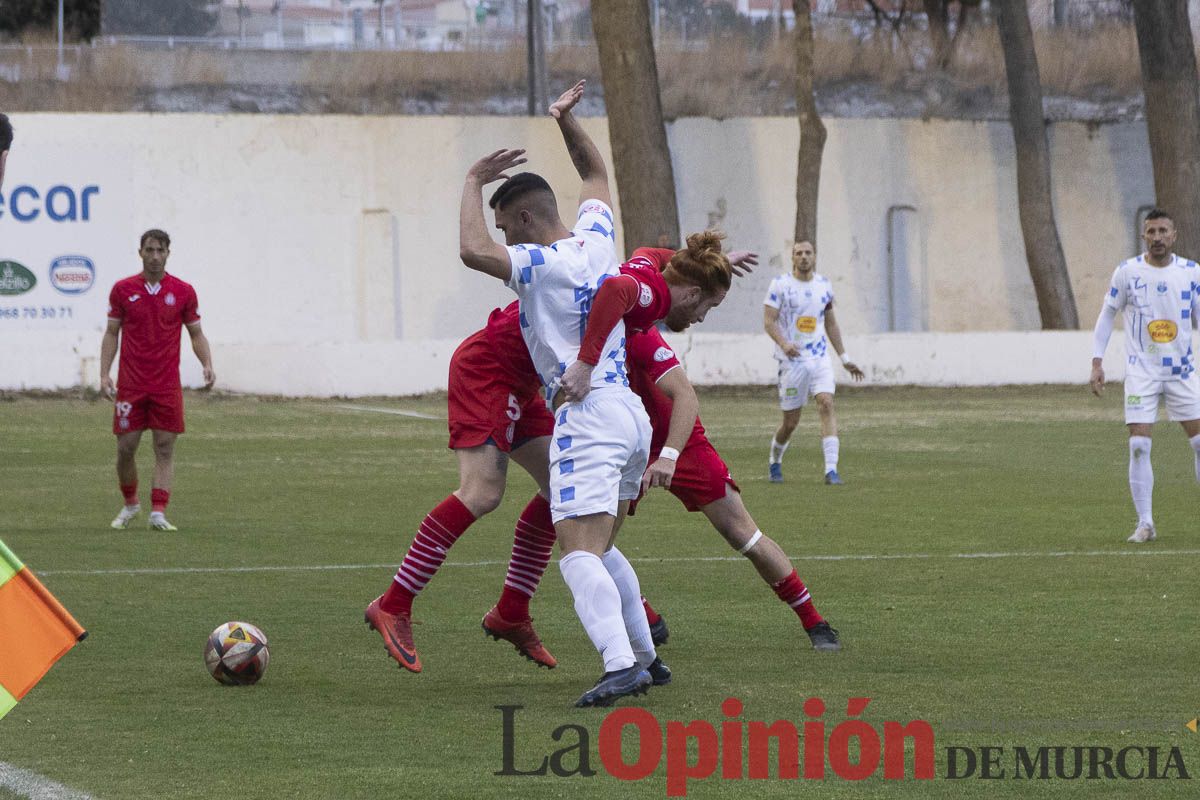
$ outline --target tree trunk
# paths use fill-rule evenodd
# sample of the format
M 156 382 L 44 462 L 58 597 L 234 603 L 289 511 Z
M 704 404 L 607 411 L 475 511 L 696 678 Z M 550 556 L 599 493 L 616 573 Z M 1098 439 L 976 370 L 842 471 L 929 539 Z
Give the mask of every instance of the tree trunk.
M 1190 259 L 1200 258 L 1200 104 L 1196 63 L 1186 0 L 1138 0 L 1133 5 L 1142 72 L 1147 124 L 1153 167 L 1157 205 L 1168 211 L 1176 221 L 1178 232 L 1176 252 Z
M 794 236 L 796 242 L 808 240 L 817 247 L 817 216 L 821 163 L 827 132 L 816 108 L 814 92 L 814 42 L 810 0 L 793 0 L 795 20 L 796 72 L 796 97 L 800 136 L 797 179 L 797 207 Z
M 1043 329 L 1078 329 L 1079 320 L 1065 260 L 1055 221 L 1052 199 L 1050 164 L 1039 72 L 1026 0 L 1003 0 L 994 4 L 1005 61 L 1010 103 L 1010 115 L 1016 151 L 1019 214 L 1028 265 L 1036 293 Z
M 928 31 L 930 36 L 936 69 L 943 70 L 949 66 L 951 48 L 951 41 L 949 33 L 949 10 L 947 0 L 923 0 L 923 6 L 927 17 Z
M 616 184 L 618 190 L 625 246 L 630 251 L 639 246 L 663 244 L 676 247 L 681 245 L 673 172 L 663 118 L 647 0 L 605 0 L 591 5 L 593 30 L 598 47 Z

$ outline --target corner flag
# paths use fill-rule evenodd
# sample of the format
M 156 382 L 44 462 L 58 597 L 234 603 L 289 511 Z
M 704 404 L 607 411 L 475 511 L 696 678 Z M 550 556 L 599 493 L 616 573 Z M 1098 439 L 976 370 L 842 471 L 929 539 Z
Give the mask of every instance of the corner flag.
M 4 717 L 64 654 L 88 634 L 6 545 L 0 540 L 0 718 Z

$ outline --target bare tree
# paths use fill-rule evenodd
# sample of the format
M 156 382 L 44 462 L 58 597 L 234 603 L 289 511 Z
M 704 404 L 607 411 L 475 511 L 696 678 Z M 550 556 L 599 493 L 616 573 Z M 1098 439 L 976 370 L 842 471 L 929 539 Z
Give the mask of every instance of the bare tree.
M 628 249 L 665 242 L 677 247 L 680 240 L 674 178 L 662 110 L 647 0 L 605 0 L 591 5 L 593 31 L 598 47 L 616 182 L 619 194 L 624 240 Z
M 1075 301 L 1055 220 L 1052 198 L 1051 173 L 1040 77 L 1026 0 L 999 0 L 994 3 L 1005 62 L 1010 104 L 1010 116 L 1016 150 L 1019 214 L 1028 265 L 1036 293 L 1043 329 L 1078 329 L 1079 323 Z
M 952 62 L 959 39 L 967 24 L 970 8 L 980 5 L 978 0 L 959 0 L 957 18 L 953 34 L 950 31 L 950 7 L 953 0 L 923 0 L 923 5 L 926 15 L 934 53 L 934 63 L 937 69 L 947 70 Z M 905 3 L 901 3 L 900 14 L 903 14 Z M 1004 0 L 999 0 L 998 4 L 1002 4 Z
M 816 107 L 814 91 L 814 42 L 812 16 L 812 2 L 808 0 L 793 0 L 795 20 L 796 72 L 796 97 L 800 136 L 796 193 L 797 207 L 794 236 L 797 242 L 806 240 L 817 246 L 817 214 L 821 164 L 827 132 Z
M 1186 0 L 1138 0 L 1133 6 L 1140 58 L 1157 204 L 1169 210 L 1179 225 L 1176 251 L 1191 259 L 1200 258 L 1200 104 L 1196 63 Z

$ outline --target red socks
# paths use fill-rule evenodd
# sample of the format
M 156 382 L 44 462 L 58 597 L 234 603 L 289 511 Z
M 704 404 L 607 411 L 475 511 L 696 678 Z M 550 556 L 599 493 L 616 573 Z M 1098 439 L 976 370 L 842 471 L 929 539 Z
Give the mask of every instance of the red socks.
M 470 511 L 453 493 L 444 500 L 424 518 L 389 588 L 382 598 L 380 606 L 383 611 L 393 614 L 411 614 L 412 601 L 438 571 L 445 559 L 450 548 L 457 539 L 476 519 Z
M 648 624 L 653 625 L 658 623 L 661 618 L 659 614 L 653 609 L 645 597 L 642 595 L 641 600 L 645 611 Z
M 165 512 L 165 509 L 168 504 L 170 494 L 168 490 L 159 488 L 152 488 L 151 498 L 152 512 Z
M 807 630 L 824 621 L 822 616 L 817 612 L 811 600 L 810 594 L 804 583 L 799 578 L 794 569 L 789 576 L 772 585 L 772 589 L 781 600 L 792 608 L 798 615 L 803 626 Z
M 504 585 L 497 607 L 502 618 L 511 622 L 529 619 L 529 601 L 536 590 L 551 558 L 556 536 L 552 521 L 549 502 L 539 495 L 535 495 L 523 511 L 516 525 L 512 552 Z
M 137 491 L 138 485 L 136 481 L 127 485 L 120 485 L 120 489 L 124 498 L 125 505 L 128 506 L 138 505 L 138 500 Z

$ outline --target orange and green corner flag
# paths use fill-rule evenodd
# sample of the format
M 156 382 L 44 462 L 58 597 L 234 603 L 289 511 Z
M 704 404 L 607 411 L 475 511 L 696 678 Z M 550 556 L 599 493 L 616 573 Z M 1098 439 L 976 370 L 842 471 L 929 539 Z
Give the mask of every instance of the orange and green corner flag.
M 64 654 L 88 634 L 84 629 L 0 539 L 0 718 L 4 717 Z

